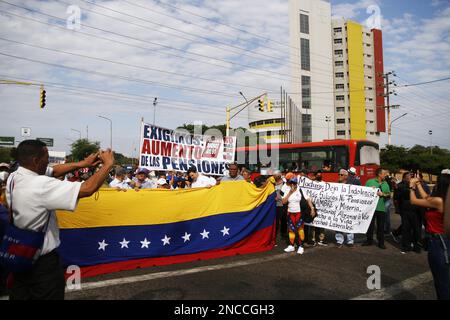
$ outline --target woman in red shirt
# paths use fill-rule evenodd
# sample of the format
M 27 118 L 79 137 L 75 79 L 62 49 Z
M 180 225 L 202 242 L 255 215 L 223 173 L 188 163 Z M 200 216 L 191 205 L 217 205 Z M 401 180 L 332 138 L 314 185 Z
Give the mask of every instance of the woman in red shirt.
M 426 230 L 430 237 L 428 244 L 428 260 L 433 277 L 438 300 L 450 300 L 450 263 L 449 259 L 450 253 L 450 240 L 445 233 L 444 224 L 444 204 L 450 182 L 450 175 L 441 175 L 438 179 L 436 186 L 431 196 L 427 195 L 418 179 L 414 178 L 410 180 L 410 194 L 411 204 L 427 208 L 425 217 L 426 223 Z M 417 198 L 415 193 L 416 189 L 420 192 L 421 199 Z

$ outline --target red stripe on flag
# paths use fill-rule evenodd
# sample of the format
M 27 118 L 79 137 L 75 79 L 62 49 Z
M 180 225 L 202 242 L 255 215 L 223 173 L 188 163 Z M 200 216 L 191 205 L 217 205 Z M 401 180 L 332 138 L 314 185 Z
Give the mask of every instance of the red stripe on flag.
M 271 226 L 256 232 L 250 236 L 231 246 L 219 249 L 212 250 L 194 254 L 174 256 L 153 258 L 133 260 L 124 261 L 106 264 L 95 265 L 81 268 L 81 277 L 86 278 L 117 272 L 142 268 L 147 268 L 155 266 L 160 266 L 180 263 L 184 263 L 199 260 L 206 260 L 230 256 L 268 251 L 274 248 L 275 242 L 275 226 Z M 66 277 L 71 276 L 66 273 Z
M 37 251 L 37 248 L 19 244 L 12 244 L 8 249 L 8 253 L 12 255 L 23 257 L 28 259 L 32 259 L 35 255 Z

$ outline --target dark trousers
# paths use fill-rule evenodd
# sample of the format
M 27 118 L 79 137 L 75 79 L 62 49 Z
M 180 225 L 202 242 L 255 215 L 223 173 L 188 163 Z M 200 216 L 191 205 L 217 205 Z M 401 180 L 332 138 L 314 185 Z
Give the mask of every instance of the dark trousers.
M 447 238 L 431 237 L 428 241 L 428 260 L 433 277 L 438 300 L 450 300 L 450 266 L 448 260 L 449 255 L 450 257 L 450 240 Z M 447 255 L 444 255 L 446 251 Z
M 52 252 L 40 257 L 36 262 L 32 270 L 24 273 L 14 273 L 13 278 L 13 283 L 10 294 L 10 300 L 64 300 L 65 283 L 63 270 L 60 264 L 59 256 L 54 250 Z
M 373 243 L 373 237 L 375 226 L 375 221 L 376 219 L 377 229 L 377 235 L 378 245 L 384 245 L 384 232 L 385 216 L 385 212 L 383 211 L 375 211 L 375 212 L 368 230 L 366 235 L 367 237 L 367 242 L 369 243 Z
M 411 250 L 411 243 L 415 248 L 420 238 L 419 234 L 420 230 L 419 221 L 419 217 L 415 211 L 403 211 L 402 214 L 402 248 L 405 250 Z
M 278 207 L 277 205 L 276 210 L 276 237 L 280 232 L 281 237 L 287 239 L 287 210 L 286 206 Z

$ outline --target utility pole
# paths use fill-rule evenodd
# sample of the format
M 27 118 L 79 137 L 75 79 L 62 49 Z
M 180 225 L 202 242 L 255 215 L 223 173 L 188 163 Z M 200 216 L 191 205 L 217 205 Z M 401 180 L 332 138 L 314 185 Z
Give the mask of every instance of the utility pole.
M 158 101 L 158 99 L 156 96 L 153 103 L 154 109 L 153 125 L 155 126 L 156 116 L 156 107 L 158 103 L 157 99 Z
M 391 145 L 392 126 L 391 117 L 391 109 L 395 109 L 400 107 L 400 105 L 390 105 L 390 95 L 396 95 L 398 94 L 394 91 L 396 90 L 390 91 L 390 85 L 392 85 L 396 86 L 398 85 L 394 81 L 390 81 L 389 78 L 391 76 L 396 77 L 395 71 L 391 71 L 387 73 L 382 76 L 386 79 L 385 84 L 386 92 L 384 96 L 386 98 L 386 102 L 385 109 L 387 110 L 388 134 L 388 145 Z

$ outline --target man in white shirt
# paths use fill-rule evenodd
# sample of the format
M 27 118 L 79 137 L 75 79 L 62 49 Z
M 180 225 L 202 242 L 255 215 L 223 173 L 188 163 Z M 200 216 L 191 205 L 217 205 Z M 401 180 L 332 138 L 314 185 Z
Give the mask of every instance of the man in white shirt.
M 148 178 L 149 172 L 150 171 L 144 168 L 139 168 L 136 172 L 136 177 L 134 178 L 133 179 L 135 186 L 134 185 L 135 190 L 144 189 L 155 189 L 157 188 L 157 184 L 153 181 Z
M 211 187 L 216 185 L 216 181 L 214 178 L 210 178 L 203 175 L 197 172 L 197 170 L 195 167 L 191 167 L 188 171 L 188 175 L 192 180 L 191 188 L 200 188 L 204 187 L 211 188 Z
M 125 169 L 121 167 L 117 167 L 115 170 L 115 180 L 111 181 L 109 185 L 111 188 L 115 188 L 121 190 L 125 190 L 132 189 L 132 188 L 128 182 L 127 183 L 126 170 Z
M 76 163 L 57 165 L 52 168 L 48 168 L 49 160 L 48 150 L 45 144 L 36 140 L 28 140 L 20 143 L 15 154 L 20 166 L 16 172 L 12 173 L 8 179 L 6 194 L 7 201 L 12 211 L 14 225 L 18 228 L 29 230 L 45 232 L 44 242 L 39 257 L 30 271 L 14 274 L 13 285 L 10 294 L 10 299 L 14 300 L 49 299 L 64 299 L 65 280 L 56 250 L 60 244 L 59 233 L 55 211 L 60 210 L 74 211 L 79 198 L 88 197 L 95 193 L 102 185 L 114 163 L 114 156 L 111 150 L 91 155 L 84 160 Z M 64 176 L 66 173 L 86 167 L 94 167 L 103 162 L 102 167 L 84 183 L 64 181 L 55 178 Z

